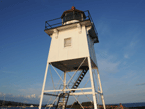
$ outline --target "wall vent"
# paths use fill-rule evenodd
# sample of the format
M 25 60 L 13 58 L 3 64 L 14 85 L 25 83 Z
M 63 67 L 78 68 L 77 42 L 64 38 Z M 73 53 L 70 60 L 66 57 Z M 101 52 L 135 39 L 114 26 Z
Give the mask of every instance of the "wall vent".
M 65 38 L 64 41 L 64 47 L 68 47 L 71 46 L 71 38 Z

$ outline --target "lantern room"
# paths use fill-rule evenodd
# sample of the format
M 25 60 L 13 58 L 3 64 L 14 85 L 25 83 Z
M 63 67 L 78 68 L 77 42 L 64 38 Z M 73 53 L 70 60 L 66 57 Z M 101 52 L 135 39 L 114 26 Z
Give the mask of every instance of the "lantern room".
M 64 11 L 61 17 L 62 21 L 63 24 L 67 24 L 76 22 L 81 21 L 83 21 L 86 17 L 83 11 L 76 9 L 73 5 L 72 8 L 70 10 Z

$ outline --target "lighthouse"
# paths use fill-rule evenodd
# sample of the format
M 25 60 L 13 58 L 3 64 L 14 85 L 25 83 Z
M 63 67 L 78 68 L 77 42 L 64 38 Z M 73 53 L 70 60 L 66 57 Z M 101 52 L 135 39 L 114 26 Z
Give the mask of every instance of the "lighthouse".
M 53 106 L 57 109 L 57 108 L 61 108 L 65 109 L 70 96 L 74 96 L 75 100 L 80 104 L 81 108 L 85 108 L 81 105 L 81 101 L 78 101 L 77 97 L 75 96 L 80 95 L 91 95 L 92 97 L 92 102 L 94 106 L 94 109 L 98 109 L 97 100 L 97 96 L 95 95 L 100 95 L 104 109 L 105 109 L 105 104 L 102 87 L 101 84 L 100 76 L 97 63 L 94 47 L 94 43 L 95 44 L 99 43 L 98 34 L 93 21 L 90 14 L 88 10 L 87 11 L 83 11 L 76 9 L 73 5 L 72 8 L 63 12 L 60 18 L 53 19 L 45 22 L 45 33 L 46 33 L 51 37 L 51 41 L 46 67 L 43 84 L 42 89 L 39 106 L 39 109 L 41 109 L 43 99 L 43 95 L 54 96 L 56 97 L 55 102 L 57 104 L 53 104 Z M 48 76 L 49 69 L 48 71 L 49 66 L 52 66 L 54 70 L 59 77 L 63 84 L 61 89 L 51 89 L 47 90 L 45 89 L 47 76 Z M 79 88 L 80 85 L 84 78 L 88 78 L 90 82 L 90 86 L 88 87 Z M 63 72 L 63 78 L 61 77 L 59 72 L 56 70 L 59 69 L 59 71 Z M 71 77 L 67 80 L 66 78 L 69 73 L 72 73 Z M 98 87 L 94 86 L 97 81 L 98 83 Z M 49 22 L 53 22 L 51 21 L 56 22 L 56 23 L 52 24 Z M 57 23 L 57 20 L 61 20 L 61 22 Z M 89 77 L 84 76 L 89 73 Z M 71 86 L 70 86 L 69 82 L 72 82 Z M 53 74 L 49 75 L 53 77 Z M 54 80 L 54 78 L 52 82 L 56 81 Z

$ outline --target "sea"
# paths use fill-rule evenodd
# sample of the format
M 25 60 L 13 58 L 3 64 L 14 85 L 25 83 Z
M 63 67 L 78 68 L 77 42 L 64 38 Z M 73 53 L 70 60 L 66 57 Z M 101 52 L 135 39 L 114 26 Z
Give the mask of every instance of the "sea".
M 137 103 L 123 103 L 121 104 L 125 107 L 145 107 L 145 102 L 141 102 Z M 118 104 L 105 104 L 108 105 L 120 105 Z

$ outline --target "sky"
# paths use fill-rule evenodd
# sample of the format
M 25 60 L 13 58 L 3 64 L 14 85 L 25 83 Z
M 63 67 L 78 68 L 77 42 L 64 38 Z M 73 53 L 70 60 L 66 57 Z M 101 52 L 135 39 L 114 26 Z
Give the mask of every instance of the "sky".
M 45 26 L 45 21 L 60 17 L 65 10 L 69 10 L 73 6 L 82 11 L 89 10 L 99 35 L 99 43 L 95 44 L 95 51 L 99 68 L 103 91 L 106 104 L 109 103 L 124 103 L 141 102 L 145 102 L 145 58 L 145 34 L 144 30 L 145 26 L 145 13 L 144 15 L 145 7 L 145 0 L 79 0 L 75 0 L 71 1 L 67 0 L 0 0 L 0 99 L 3 100 L 5 95 L 5 100 L 12 101 L 18 101 L 30 103 L 39 103 L 39 102 L 44 75 L 46 64 L 51 38 L 44 32 Z M 48 102 L 48 99 L 45 99 L 44 102 Z

